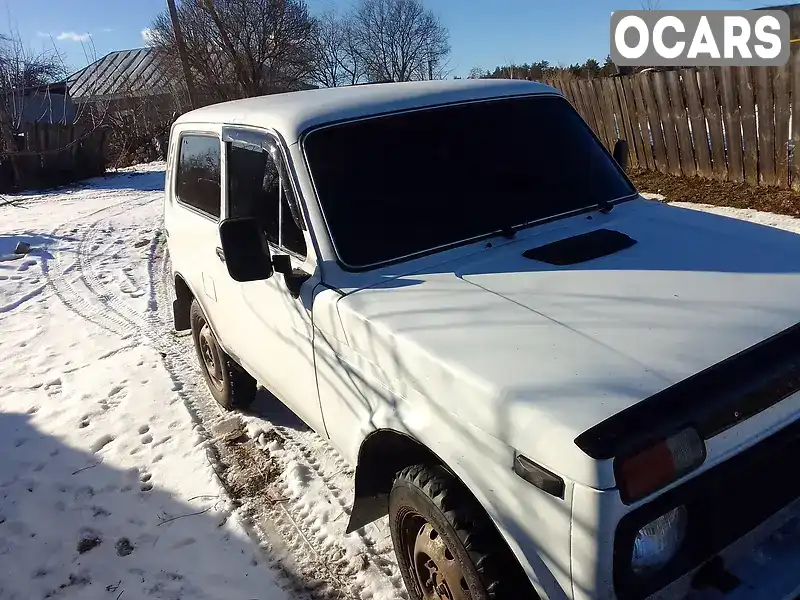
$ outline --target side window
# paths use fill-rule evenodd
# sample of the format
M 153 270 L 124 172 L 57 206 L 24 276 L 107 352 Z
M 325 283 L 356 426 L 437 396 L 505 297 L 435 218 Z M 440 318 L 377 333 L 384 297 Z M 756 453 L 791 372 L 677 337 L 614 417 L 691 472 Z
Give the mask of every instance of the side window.
M 277 165 L 271 154 L 262 148 L 238 142 L 230 142 L 228 146 L 228 178 L 229 216 L 234 217 L 255 217 L 261 221 L 267 240 L 305 258 L 307 250 L 304 237 L 290 210 L 287 191 Z
M 220 218 L 221 190 L 221 163 L 220 140 L 216 137 L 197 135 L 185 135 L 181 137 L 176 178 L 176 193 L 179 200 L 184 203 L 197 209 L 202 212 L 215 218 Z
M 228 180 L 229 216 L 233 218 L 242 217 L 255 217 L 261 222 L 268 240 L 275 244 L 279 244 L 279 175 L 274 163 L 266 152 L 248 145 L 233 142 L 228 147 L 228 158 L 227 162 Z

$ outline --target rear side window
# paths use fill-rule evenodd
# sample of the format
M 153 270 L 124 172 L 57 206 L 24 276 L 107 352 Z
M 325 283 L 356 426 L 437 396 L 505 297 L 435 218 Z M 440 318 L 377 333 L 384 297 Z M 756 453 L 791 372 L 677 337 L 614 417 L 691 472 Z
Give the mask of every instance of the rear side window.
M 197 135 L 185 135 L 181 138 L 176 177 L 176 193 L 179 201 L 192 207 L 207 215 L 218 219 L 220 215 L 221 195 L 221 161 L 220 140 L 216 137 Z

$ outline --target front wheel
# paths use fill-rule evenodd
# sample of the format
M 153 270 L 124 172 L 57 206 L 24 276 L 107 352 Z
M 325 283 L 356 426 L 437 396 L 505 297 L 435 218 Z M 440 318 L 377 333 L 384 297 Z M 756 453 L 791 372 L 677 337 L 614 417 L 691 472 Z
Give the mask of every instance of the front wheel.
M 521 600 L 536 597 L 528 582 L 520 582 L 519 575 L 521 568 L 478 503 L 449 472 L 439 466 L 416 465 L 405 469 L 397 475 L 389 499 L 389 522 L 394 548 L 406 587 L 412 600 L 504 600 L 511 597 Z
M 203 375 L 211 394 L 218 404 L 227 410 L 245 408 L 251 404 L 255 398 L 257 387 L 256 381 L 247 372 L 225 353 L 219 344 L 197 300 L 192 300 L 190 311 L 190 318 L 191 330 L 195 348 Z

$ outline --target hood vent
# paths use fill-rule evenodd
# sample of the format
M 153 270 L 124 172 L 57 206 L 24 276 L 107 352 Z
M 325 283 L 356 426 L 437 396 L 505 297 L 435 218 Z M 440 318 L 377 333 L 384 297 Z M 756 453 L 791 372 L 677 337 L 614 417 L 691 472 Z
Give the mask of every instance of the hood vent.
M 588 233 L 561 240 L 525 251 L 522 255 L 527 258 L 559 266 L 578 264 L 615 253 L 637 244 L 636 240 L 621 232 L 608 229 L 599 229 Z

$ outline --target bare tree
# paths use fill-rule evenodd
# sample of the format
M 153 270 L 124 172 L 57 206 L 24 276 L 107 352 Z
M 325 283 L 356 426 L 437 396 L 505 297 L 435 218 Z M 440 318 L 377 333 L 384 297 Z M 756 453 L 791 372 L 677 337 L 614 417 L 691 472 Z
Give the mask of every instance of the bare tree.
M 194 81 L 190 66 L 178 15 L 175 0 L 167 0 L 169 14 L 173 31 L 173 36 L 181 65 L 188 96 L 190 108 L 194 108 L 197 100 L 193 81 Z
M 486 72 L 482 67 L 476 66 L 471 68 L 468 75 L 467 79 L 479 79 L 483 77 L 486 73 Z
M 642 0 L 641 5 L 643 10 L 648 10 L 655 11 L 660 10 L 661 0 Z
M 34 52 L 24 45 L 17 33 L 0 34 L 0 138 L 4 155 L 9 156 L 15 184 L 19 184 L 22 179 L 17 157 L 19 151 L 17 134 L 24 119 L 28 103 L 45 111 L 49 120 L 60 120 L 62 116 L 66 119 L 66 103 L 62 101 L 61 106 L 54 102 L 46 84 L 64 78 L 66 74 L 62 57 L 54 50 L 38 53 Z
M 353 85 L 362 81 L 365 75 L 363 65 L 355 50 L 353 38 L 350 34 L 350 21 L 345 17 L 340 17 L 335 11 L 331 10 L 322 14 L 316 19 L 314 29 L 314 42 L 315 52 L 312 73 L 312 81 L 324 87 L 335 87 L 345 85 Z
M 363 65 L 368 81 L 384 80 L 399 81 L 442 79 L 449 74 L 447 63 L 450 52 L 449 33 L 436 16 L 422 4 L 421 0 L 360 0 L 349 20 L 347 31 L 352 43 L 355 55 Z
M 314 23 L 303 0 L 184 0 L 178 8 L 178 17 L 186 46 L 189 64 L 200 96 L 204 96 L 207 103 L 295 89 L 309 78 L 313 69 L 314 47 Z M 156 18 L 153 24 L 153 45 L 161 49 L 168 58 L 167 62 L 179 67 L 179 55 L 170 15 L 165 11 Z

